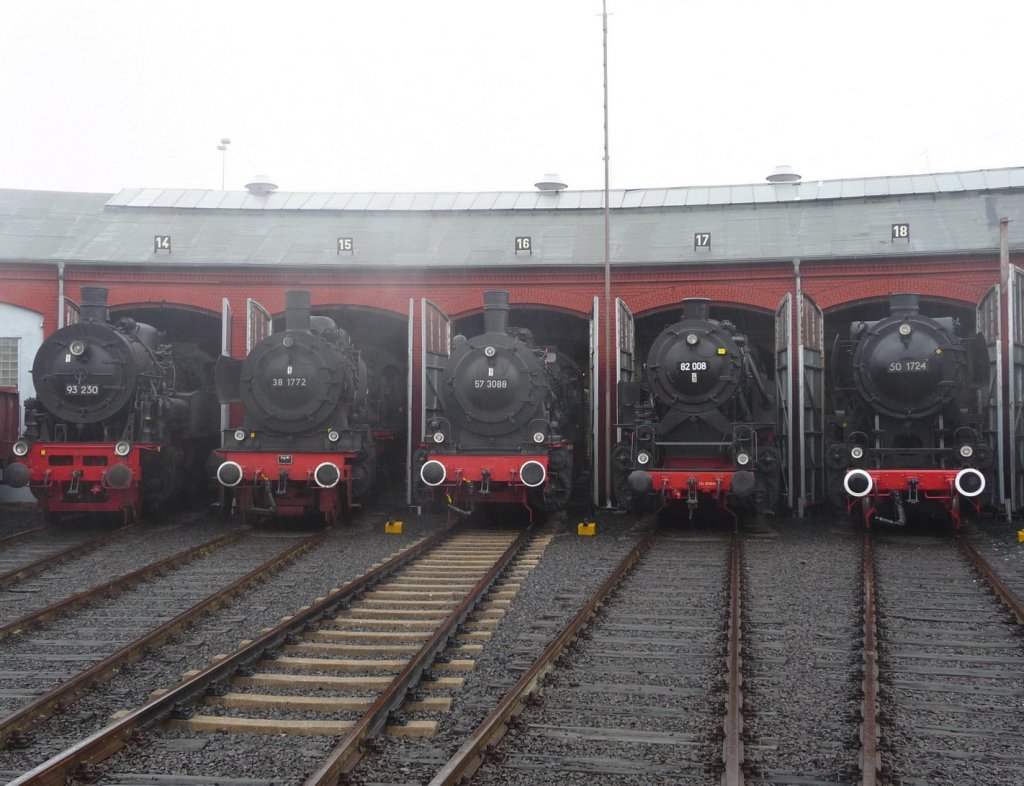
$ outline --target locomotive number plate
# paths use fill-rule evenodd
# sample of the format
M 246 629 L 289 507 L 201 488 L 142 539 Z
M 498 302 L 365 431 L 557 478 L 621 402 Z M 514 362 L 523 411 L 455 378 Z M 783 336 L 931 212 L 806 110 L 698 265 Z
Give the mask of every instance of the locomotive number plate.
M 278 455 L 278 464 L 292 464 L 293 459 L 292 455 Z
M 703 371 L 707 370 L 707 361 L 697 361 L 689 362 L 685 361 L 680 363 L 680 371 Z
M 508 386 L 508 380 L 504 379 L 478 379 L 474 380 L 474 389 L 506 389 Z
M 909 360 L 907 361 L 898 361 L 890 362 L 888 369 L 889 373 L 924 372 L 928 370 L 928 361 L 915 361 Z
M 65 386 L 65 395 L 99 395 L 99 385 L 76 385 L 70 384 Z

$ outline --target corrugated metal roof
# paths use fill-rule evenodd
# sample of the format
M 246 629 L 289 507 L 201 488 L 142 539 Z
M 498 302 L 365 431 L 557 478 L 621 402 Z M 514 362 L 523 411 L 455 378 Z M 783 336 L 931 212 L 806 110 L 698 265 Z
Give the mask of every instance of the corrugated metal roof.
M 245 192 L 133 189 L 110 195 L 0 190 L 0 261 L 60 261 L 117 264 L 433 267 L 602 264 L 605 245 L 601 191 L 365 194 L 277 193 L 262 198 Z M 1010 248 L 1024 250 L 1024 168 L 998 171 L 792 184 L 632 190 L 616 192 L 610 226 L 612 262 L 617 265 L 709 263 L 757 260 L 893 257 L 999 251 L 999 218 L 1010 217 Z M 171 234 L 173 255 L 153 252 L 153 236 Z M 912 226 L 909 241 L 892 242 L 891 224 L 906 222 Z M 532 254 L 515 254 L 515 236 L 531 236 Z M 354 253 L 337 254 L 337 237 L 353 237 Z M 694 233 L 711 232 L 711 248 L 694 249 Z
M 264 196 L 235 191 L 198 191 L 175 189 L 124 189 L 105 202 L 108 207 L 121 207 L 274 210 L 557 210 L 604 207 L 603 191 L 521 192 L 355 193 L 341 192 L 324 194 L 277 192 Z M 614 208 L 757 204 L 817 200 L 947 193 L 1024 187 L 1024 170 L 1020 168 L 787 183 L 773 183 L 618 190 L 609 191 L 609 207 Z

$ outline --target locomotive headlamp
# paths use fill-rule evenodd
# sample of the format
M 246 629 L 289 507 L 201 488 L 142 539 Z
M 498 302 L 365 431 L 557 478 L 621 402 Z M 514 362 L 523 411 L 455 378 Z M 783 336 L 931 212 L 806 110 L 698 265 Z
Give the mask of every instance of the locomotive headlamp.
M 125 489 L 129 487 L 132 480 L 133 474 L 130 468 L 124 464 L 118 463 L 112 466 L 104 475 L 102 481 L 102 485 L 114 489 Z
M 287 348 L 294 347 L 295 341 L 294 337 L 290 336 L 285 336 L 282 341 L 282 345 Z
M 844 478 L 843 482 L 844 488 L 849 495 L 858 498 L 864 497 L 871 493 L 874 486 L 874 480 L 868 472 L 862 469 L 855 469 L 848 472 Z
M 639 465 L 644 466 L 648 465 L 651 460 L 651 454 L 647 451 L 639 451 L 636 457 L 636 461 Z
M 489 358 L 494 357 L 496 352 L 495 347 L 491 346 L 484 347 L 484 355 Z
M 129 442 L 125 441 L 119 441 L 114 446 L 114 451 L 117 456 L 123 457 L 128 455 L 131 450 L 131 446 Z
M 340 433 L 335 429 L 329 429 L 327 436 L 328 440 L 332 443 L 337 443 L 340 439 Z
M 433 441 L 438 444 L 443 443 L 445 438 L 444 432 L 440 431 L 436 431 L 433 435 Z
M 850 456 L 855 460 L 859 460 L 863 458 L 864 454 L 864 448 L 859 445 L 855 445 L 850 448 Z
M 912 331 L 912 326 L 908 323 L 904 322 L 899 326 L 898 330 L 900 335 L 905 337 L 910 335 Z
M 974 447 L 969 444 L 962 444 L 959 448 L 959 453 L 962 458 L 967 459 L 971 458 L 974 454 Z
M 314 481 L 320 488 L 332 488 L 337 485 L 340 480 L 341 476 L 338 466 L 330 462 L 323 462 L 316 467 L 313 474 Z
M 959 471 L 954 480 L 954 485 L 958 493 L 967 497 L 975 497 L 981 494 L 984 490 L 986 486 L 986 481 L 984 476 L 979 470 L 972 468 L 966 468 Z
M 735 460 L 737 465 L 745 467 L 750 463 L 750 456 L 746 451 L 741 451 L 736 454 Z
M 540 431 L 533 433 L 533 441 L 538 444 L 544 443 L 546 437 L 544 433 Z
M 443 483 L 446 478 L 447 473 L 444 464 L 436 460 L 429 460 L 423 464 L 420 470 L 420 476 L 423 482 L 428 486 L 435 487 Z
M 15 456 L 20 457 L 24 457 L 29 453 L 31 445 L 27 441 L 21 440 L 14 443 L 12 450 Z
M 526 485 L 532 488 L 540 486 L 546 479 L 546 470 L 543 464 L 535 460 L 530 460 L 521 465 L 519 472 L 520 480 Z
M 69 350 L 70 354 L 76 357 L 80 357 L 85 353 L 86 345 L 84 341 L 76 339 L 71 342 L 69 346 Z
M 233 433 L 234 439 L 238 442 L 243 442 L 246 436 L 246 432 L 242 429 L 238 429 Z
M 691 346 L 695 346 L 699 341 L 699 337 L 696 333 L 691 333 L 686 336 L 686 343 Z
M 235 487 L 240 483 L 243 477 L 243 469 L 237 462 L 231 461 L 225 461 L 218 467 L 216 475 L 218 480 L 223 486 L 230 487 Z

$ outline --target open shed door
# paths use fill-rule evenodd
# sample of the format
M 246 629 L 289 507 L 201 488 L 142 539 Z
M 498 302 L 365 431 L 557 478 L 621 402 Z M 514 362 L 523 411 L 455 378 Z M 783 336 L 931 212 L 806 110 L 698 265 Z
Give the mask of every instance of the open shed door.
M 62 321 L 60 327 L 78 323 L 80 320 L 80 309 L 78 303 L 69 297 L 64 297 Z
M 794 506 L 794 463 L 791 458 L 794 454 L 791 413 L 793 396 L 791 328 L 792 320 L 792 296 L 788 292 L 782 298 L 776 310 L 775 319 L 775 365 L 776 393 L 779 410 L 778 418 L 779 442 L 784 452 L 786 488 L 786 504 L 791 510 Z
M 441 398 L 442 374 L 451 350 L 451 319 L 441 308 L 425 298 L 421 298 L 420 303 L 420 392 L 421 398 L 419 430 L 411 444 L 419 443 L 423 440 L 428 420 L 436 415 L 442 415 Z M 414 486 L 412 475 L 413 463 L 411 453 L 408 464 L 407 497 L 408 504 L 412 505 L 412 490 Z M 409 341 L 410 354 L 409 363 L 410 371 L 416 367 L 413 342 Z M 414 400 L 410 389 L 410 407 Z
M 272 318 L 268 310 L 258 302 L 250 298 L 247 302 L 246 343 L 246 355 L 250 352 L 255 345 L 272 334 Z
M 416 365 L 414 361 L 415 339 L 415 299 L 410 297 L 408 303 L 407 342 L 407 356 L 406 425 L 407 443 L 406 505 L 412 507 L 413 482 L 411 474 L 414 462 L 413 457 L 420 436 L 414 434 L 414 411 L 416 404 L 414 393 L 416 374 Z
M 601 386 L 600 381 L 600 334 L 599 297 L 593 296 L 590 324 L 589 349 L 590 416 L 591 424 L 589 442 L 591 465 L 591 491 L 593 505 L 598 506 L 600 502 L 600 481 L 601 475 L 600 466 L 602 439 L 601 440 L 602 428 L 600 417 Z M 612 502 L 609 490 L 608 507 Z M 606 478 L 606 483 L 610 488 L 610 482 Z
M 617 348 L 616 371 L 616 382 L 629 382 L 635 379 L 635 324 L 634 317 L 631 311 L 620 298 L 616 298 L 615 304 L 616 310 L 616 344 Z M 616 443 L 622 439 L 621 429 L 618 429 L 616 437 Z
M 220 351 L 223 356 L 231 356 L 231 344 L 232 310 L 228 298 L 222 298 L 222 327 L 221 346 Z M 222 434 L 230 428 L 230 404 L 225 403 L 220 405 L 220 426 Z
M 824 456 L 824 327 L 823 312 L 809 295 L 802 294 L 800 305 L 800 319 L 799 351 L 801 375 L 799 391 L 801 422 L 801 433 L 799 463 L 802 472 L 798 515 L 802 517 L 806 508 L 825 501 Z
M 443 414 L 440 399 L 443 372 L 451 347 L 451 320 L 439 307 L 424 298 L 421 302 L 422 319 L 421 326 L 422 363 L 421 370 L 421 389 L 423 398 L 422 415 L 420 423 L 419 438 L 423 438 L 428 420 L 437 415 Z
M 995 481 L 991 499 L 993 505 L 1000 508 L 1009 507 L 1006 491 L 1003 469 L 1005 452 L 1003 425 L 1002 357 L 1000 285 L 993 285 L 979 302 L 976 320 L 977 330 L 982 336 L 987 349 L 988 381 L 987 388 L 982 394 L 982 427 L 985 439 L 992 448 L 996 459 Z
M 1010 425 L 1010 435 L 1012 442 L 1012 464 L 1010 476 L 1010 495 L 1013 512 L 1024 510 L 1024 270 L 1016 266 L 1010 266 L 1009 324 L 1011 333 L 1011 367 L 1009 405 Z
M 635 364 L 635 344 L 634 317 L 631 311 L 621 298 L 616 298 L 616 343 L 618 348 L 616 374 L 617 382 L 634 380 Z

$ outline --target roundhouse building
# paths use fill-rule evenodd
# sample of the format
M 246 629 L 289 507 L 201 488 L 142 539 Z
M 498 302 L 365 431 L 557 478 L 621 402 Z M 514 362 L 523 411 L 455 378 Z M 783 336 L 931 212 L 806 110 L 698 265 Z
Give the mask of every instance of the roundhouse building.
M 785 406 L 778 434 L 787 454 L 784 498 L 798 514 L 824 501 L 822 462 L 827 410 L 830 347 L 853 320 L 879 319 L 892 293 L 918 293 L 922 312 L 956 316 L 965 334 L 979 334 L 993 372 L 990 433 L 1001 467 L 989 501 L 1007 513 L 1024 508 L 1024 272 L 1024 168 L 893 177 L 611 191 L 606 214 L 603 192 L 562 190 L 471 193 L 288 193 L 262 183 L 247 191 L 124 189 L 116 195 L 0 190 L 0 387 L 16 388 L 21 400 L 33 395 L 31 361 L 42 339 L 72 319 L 83 285 L 107 287 L 111 311 L 153 324 L 174 338 L 238 357 L 283 317 L 286 289 L 310 289 L 315 313 L 333 317 L 359 343 L 393 359 L 391 383 L 405 393 L 407 466 L 422 436 L 422 368 L 453 333 L 471 333 L 482 324 L 481 291 L 509 291 L 513 324 L 529 328 L 541 342 L 555 343 L 588 370 L 590 501 L 601 506 L 615 503 L 608 472 L 610 446 L 615 444 L 616 384 L 640 374 L 646 347 L 665 324 L 676 320 L 684 298 L 708 298 L 712 318 L 732 321 L 772 360 L 772 380 Z M 226 429 L 241 420 L 238 410 L 225 408 L 221 423 Z M 407 500 L 413 504 L 412 479 L 405 477 Z

